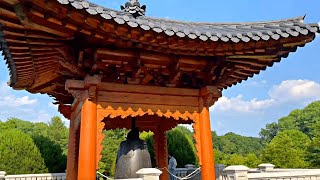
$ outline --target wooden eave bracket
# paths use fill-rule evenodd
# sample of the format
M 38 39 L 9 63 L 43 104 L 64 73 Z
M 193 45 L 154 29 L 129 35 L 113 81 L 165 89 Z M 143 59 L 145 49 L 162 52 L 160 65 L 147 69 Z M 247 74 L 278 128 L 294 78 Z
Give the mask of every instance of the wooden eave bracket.
M 58 109 L 59 112 L 66 118 L 70 120 L 71 118 L 71 114 L 72 110 L 71 109 L 71 105 L 69 105 L 59 104 Z
M 79 80 L 67 80 L 65 84 L 65 88 L 74 98 L 75 99 L 74 104 L 78 101 L 80 100 L 81 101 L 85 99 L 85 98 L 89 98 L 89 100 L 94 100 L 96 99 L 96 95 L 97 85 L 101 83 L 101 76 L 91 76 L 87 75 L 83 81 Z
M 222 93 L 217 87 L 211 86 L 207 86 L 202 88 L 201 88 L 199 92 L 199 96 L 202 97 L 203 101 L 203 106 L 209 107 L 213 105 L 222 95 Z

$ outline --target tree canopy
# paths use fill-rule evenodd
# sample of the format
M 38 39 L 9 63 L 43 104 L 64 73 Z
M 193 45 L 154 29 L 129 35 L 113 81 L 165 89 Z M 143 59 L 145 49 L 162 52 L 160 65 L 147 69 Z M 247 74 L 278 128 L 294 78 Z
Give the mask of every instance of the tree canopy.
M 320 168 L 320 101 L 317 101 L 300 110 L 293 110 L 288 116 L 281 118 L 276 122 L 268 124 L 260 132 L 260 138 L 242 136 L 231 132 L 219 137 L 215 131 L 212 132 L 212 138 L 216 164 L 234 165 L 241 164 L 255 169 L 259 163 L 272 163 L 278 167 L 289 168 Z M 68 139 L 68 129 L 59 117 L 53 117 L 50 122 L 46 123 L 41 122 L 37 123 L 30 122 L 15 118 L 11 118 L 4 122 L 0 122 L 0 169 L 12 173 L 64 172 L 66 168 L 66 159 Z M 168 152 L 176 158 L 178 163 L 178 167 L 183 167 L 187 164 L 198 164 L 192 131 L 183 126 L 179 126 L 167 132 Z M 106 136 L 102 143 L 104 147 L 102 151 L 102 158 L 99 164 L 101 173 L 113 176 L 117 152 L 121 141 L 125 140 L 128 130 L 124 129 L 117 129 L 103 132 Z M 156 166 L 153 147 L 154 141 L 152 132 L 142 132 L 139 137 L 146 141 L 151 158 L 153 167 Z
M 57 172 L 65 172 L 66 168 L 66 159 L 68 139 L 68 129 L 60 118 L 56 116 L 52 118 L 48 124 L 43 122 L 35 123 L 15 118 L 11 118 L 4 122 L 0 122 L 0 132 L 15 130 L 25 134 L 31 139 L 32 143 L 40 154 L 44 161 L 46 169 L 46 172 L 56 173 Z M 31 172 L 24 172 L 27 173 L 33 173 Z M 29 154 L 24 154 L 27 156 Z
M 35 173 L 44 173 L 49 172 L 45 165 L 44 159 L 42 157 L 40 152 L 30 136 L 17 129 L 11 129 L 9 130 L 5 130 L 0 132 L 0 169 L 6 171 L 7 174 L 12 174 Z
M 187 164 L 193 164 L 197 166 L 198 162 L 196 154 L 196 150 L 192 139 L 193 138 L 189 135 L 193 133 L 185 127 L 181 126 L 179 126 L 168 132 L 167 133 L 168 153 L 174 157 L 177 161 L 177 167 L 183 167 Z
M 264 144 L 266 148 L 264 152 L 264 161 L 269 160 L 270 162 L 274 162 L 280 167 L 286 167 L 290 168 L 299 167 L 320 168 L 320 142 L 320 101 L 315 101 L 304 108 L 300 110 L 293 110 L 288 116 L 281 118 L 276 122 L 266 125 L 266 128 L 261 130 L 260 135 Z M 295 164 L 288 162 L 287 163 L 283 162 L 286 159 L 294 159 L 298 162 Z M 291 158 L 292 153 L 298 154 Z M 297 146 L 302 143 L 303 147 Z M 289 137 L 288 133 L 291 133 L 290 137 Z M 297 133 L 295 136 L 293 132 Z M 286 148 L 291 147 L 290 150 Z M 277 162 L 274 160 L 277 159 Z M 287 142 L 287 144 L 283 144 Z
M 263 160 L 266 162 L 270 162 L 278 167 L 285 168 L 304 168 L 309 166 L 309 163 L 306 161 L 307 147 L 310 143 L 309 137 L 300 131 L 296 130 L 284 130 L 286 131 L 279 132 L 266 147 L 263 154 Z

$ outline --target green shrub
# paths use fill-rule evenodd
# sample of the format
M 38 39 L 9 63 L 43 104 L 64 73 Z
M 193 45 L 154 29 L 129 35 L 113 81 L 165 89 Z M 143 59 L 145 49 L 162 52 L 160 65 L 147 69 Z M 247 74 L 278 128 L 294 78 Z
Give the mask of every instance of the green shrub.
M 5 130 L 0 133 L 0 169 L 7 172 L 7 174 L 25 174 L 40 173 L 44 173 L 48 172 L 47 168 L 46 168 L 44 160 L 41 156 L 40 152 L 30 136 L 20 131 L 15 129 Z

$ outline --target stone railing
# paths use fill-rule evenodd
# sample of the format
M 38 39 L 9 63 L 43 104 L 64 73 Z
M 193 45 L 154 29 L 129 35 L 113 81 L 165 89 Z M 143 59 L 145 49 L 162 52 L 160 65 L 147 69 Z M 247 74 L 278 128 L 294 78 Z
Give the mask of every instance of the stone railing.
M 198 168 L 197 168 L 193 165 L 188 164 L 188 165 L 185 166 L 185 168 L 177 168 L 176 171 L 176 176 L 183 178 L 188 176 L 191 177 L 187 179 L 194 180 L 201 180 L 201 170 L 197 170 L 199 171 L 195 172 Z M 216 180 L 219 180 L 220 175 L 225 167 L 225 165 L 221 164 L 217 164 L 216 166 L 215 164 Z M 192 173 L 194 174 L 191 174 Z
M 66 180 L 66 173 L 61 173 L 43 174 L 36 174 L 12 175 L 8 175 L 6 176 L 4 171 L 0 171 L 0 180 Z M 133 180 L 159 180 L 159 176 L 163 173 L 160 170 L 152 168 L 146 168 L 144 169 L 140 169 L 137 173 L 139 177 L 140 178 L 134 179 L 130 179 Z
M 38 174 L 29 174 L 13 175 L 9 175 L 5 176 L 5 172 L 4 171 L 0 171 L 0 180 L 66 180 L 66 173 L 56 173 Z
M 249 169 L 248 167 L 240 165 L 236 166 L 230 166 L 224 169 L 220 177 L 218 178 L 221 180 L 291 180 L 315 180 L 320 179 L 320 169 L 274 169 L 274 165 L 270 164 L 262 164 L 256 169 Z

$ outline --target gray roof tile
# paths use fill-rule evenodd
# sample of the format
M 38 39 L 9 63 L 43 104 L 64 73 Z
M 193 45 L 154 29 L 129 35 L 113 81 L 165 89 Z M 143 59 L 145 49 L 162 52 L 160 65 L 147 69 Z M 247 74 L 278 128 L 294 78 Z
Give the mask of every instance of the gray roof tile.
M 320 32 L 318 24 L 303 24 L 304 17 L 300 17 L 276 21 L 257 22 L 247 23 L 196 23 L 179 21 L 175 21 L 164 19 L 153 18 L 141 16 L 135 17 L 128 12 L 124 12 L 108 9 L 88 2 L 84 0 L 56 0 L 62 4 L 70 4 L 77 9 L 85 9 L 89 14 L 94 15 L 98 14 L 105 19 L 108 20 L 112 19 L 119 24 L 127 24 L 132 27 L 138 27 L 138 26 L 144 30 L 153 30 L 154 32 L 161 33 L 163 32 L 169 36 L 188 37 L 191 39 L 199 39 L 203 41 L 211 40 L 212 41 L 218 41 L 220 40 L 226 42 L 231 41 L 236 43 L 241 41 L 248 42 L 251 40 L 258 41 L 262 39 L 266 41 L 270 39 L 278 40 L 281 37 L 286 38 L 290 36 L 306 35 L 310 32 L 313 33 Z

